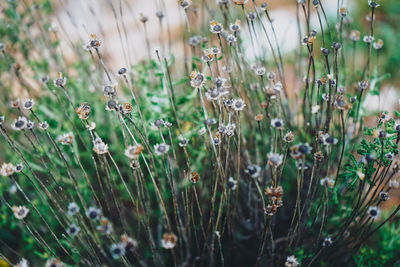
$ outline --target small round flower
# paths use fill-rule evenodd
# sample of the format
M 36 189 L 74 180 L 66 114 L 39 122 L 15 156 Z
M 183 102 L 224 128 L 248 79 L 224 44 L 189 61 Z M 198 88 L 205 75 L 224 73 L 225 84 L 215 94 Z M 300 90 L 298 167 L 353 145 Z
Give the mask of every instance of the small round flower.
M 143 146 L 139 144 L 137 145 L 129 145 L 125 150 L 125 155 L 130 159 L 135 159 L 141 154 L 143 150 Z
M 180 141 L 178 142 L 180 143 L 178 143 L 180 147 L 186 147 L 188 144 L 189 140 L 183 137 L 184 136 L 179 136 Z
M 352 30 L 350 33 L 350 41 L 351 39 L 354 43 L 355 42 L 360 40 L 360 32 L 356 30 Z
M 73 141 L 73 134 L 74 133 L 70 132 L 59 136 L 57 139 L 62 145 L 71 145 Z
M 96 154 L 101 155 L 108 153 L 108 145 L 104 143 L 101 139 L 102 138 L 97 137 L 93 142 L 93 150 Z
M 117 73 L 119 74 L 117 75 L 122 75 L 126 74 L 127 70 L 127 68 L 123 67 L 124 68 L 120 68 Z
M 28 214 L 29 213 L 29 209 L 24 206 L 13 206 L 12 209 L 13 212 L 15 217 L 20 220 L 24 219 Z
M 262 114 L 257 114 L 254 118 L 255 120 L 259 122 L 260 121 L 264 119 L 264 115 Z
M 383 46 L 384 43 L 383 40 L 379 39 L 378 41 L 373 43 L 373 48 L 376 50 L 380 50 Z
M 235 33 L 239 31 L 240 29 L 240 20 L 236 20 L 236 22 L 231 24 L 230 25 L 230 30 Z
M 204 74 L 202 73 L 196 72 L 198 71 L 193 71 L 190 76 L 191 79 L 190 84 L 193 88 L 200 88 L 204 85 L 206 78 Z
M 237 40 L 237 39 L 234 35 L 230 34 L 228 35 L 227 35 L 226 39 L 229 43 L 230 45 L 234 44 Z
M 68 215 L 73 216 L 79 212 L 79 206 L 74 202 L 70 202 L 72 203 L 69 203 L 68 208 L 68 212 L 67 210 Z
M 14 100 L 9 101 L 11 102 L 9 103 L 11 108 L 19 108 L 20 106 L 20 99 L 18 98 Z
M 266 72 L 266 68 L 261 66 L 255 66 L 254 68 L 253 66 L 254 73 L 259 76 L 264 76 Z
M 283 162 L 283 155 L 278 154 L 276 153 L 270 152 L 268 155 L 268 162 L 270 165 L 275 167 L 276 168 L 280 166 Z
M 247 16 L 250 21 L 254 21 L 256 18 L 256 13 L 252 12 L 250 12 L 250 14 L 249 12 Z
M 90 36 L 89 47 L 93 48 L 95 49 L 100 47 L 101 46 L 101 42 L 100 41 L 97 37 L 96 34 L 91 34 Z
M 211 21 L 210 24 L 210 31 L 215 34 L 219 34 L 223 31 L 223 27 L 222 24 L 216 21 Z
M 129 114 L 131 113 L 133 108 L 131 103 L 124 103 L 122 106 L 122 112 L 125 114 Z
M 242 111 L 246 105 L 242 99 L 235 99 L 233 105 L 234 110 L 238 111 Z
M 58 259 L 54 258 L 52 258 L 47 261 L 46 262 L 45 267 L 65 267 L 65 264 Z
M 30 109 L 33 107 L 35 103 L 33 99 L 25 99 L 22 104 L 22 108 L 29 110 Z
M 11 163 L 3 163 L 0 169 L 0 175 L 5 176 L 9 176 L 13 174 L 14 174 L 15 170 L 15 166 Z
M 363 41 L 368 44 L 370 44 L 374 41 L 374 37 L 369 35 L 367 35 L 363 37 Z
M 93 207 L 89 207 L 89 208 L 86 212 L 86 216 L 91 219 L 94 220 L 98 220 L 100 217 L 102 213 L 102 211 L 101 210 L 97 208 L 92 206 Z
M 368 208 L 367 214 L 374 220 L 378 218 L 379 218 L 381 212 L 379 208 L 375 206 L 372 206 Z
M 106 105 L 106 108 L 104 108 L 108 111 L 114 111 L 118 110 L 118 101 L 113 99 L 112 99 L 108 101 Z
M 191 173 L 190 181 L 193 183 L 197 183 L 200 179 L 200 177 L 199 173 L 198 173 L 194 171 Z
M 299 263 L 297 259 L 293 254 L 292 256 L 288 256 L 285 263 L 285 267 L 295 267 L 299 266 Z
M 386 153 L 384 156 L 387 160 L 392 161 L 394 158 L 394 154 L 392 153 Z
M 17 130 L 19 131 L 24 129 L 26 127 L 27 123 L 27 119 L 24 117 L 20 117 L 22 116 L 18 117 L 18 119 L 14 120 L 14 121 L 11 125 L 12 129 Z
M 164 249 L 173 249 L 177 244 L 178 239 L 176 235 L 172 233 L 166 233 L 162 235 L 164 236 L 163 237 L 161 241 L 161 244 Z
M 138 242 L 134 239 L 130 237 L 126 234 L 122 234 L 120 237 L 121 241 L 123 244 L 125 248 L 125 251 L 133 251 L 137 248 L 138 244 Z
M 271 120 L 271 126 L 277 129 L 283 129 L 284 124 L 283 121 L 277 118 L 275 118 Z
M 39 125 L 39 129 L 43 130 L 47 130 L 49 126 L 47 122 L 45 120 L 44 122 L 41 122 L 37 125 Z
M 369 0 L 368 1 L 368 5 L 373 8 L 376 8 L 380 6 L 377 2 Z
M 208 118 L 204 121 L 205 125 L 210 126 L 215 124 L 216 122 L 217 121 L 213 118 Z
M 55 86 L 58 87 L 64 87 L 66 84 L 67 79 L 64 77 L 63 76 L 61 72 L 58 73 L 58 78 L 53 81 Z
M 277 206 L 274 204 L 270 205 L 272 204 L 268 204 L 265 208 L 264 212 L 265 212 L 266 215 L 271 216 L 275 215 L 275 214 L 277 211 Z
M 257 165 L 248 165 L 246 169 L 245 168 L 245 173 L 249 174 L 252 178 L 256 178 L 259 177 L 261 171 L 261 167 L 260 167 Z
M 220 99 L 220 97 L 228 93 L 229 92 L 225 91 L 220 92 L 220 90 L 216 88 L 213 88 L 211 89 L 207 92 L 205 94 L 206 98 L 208 99 L 206 100 L 212 101 L 216 101 L 216 100 Z
M 29 120 L 28 119 L 26 126 L 26 128 L 30 130 L 33 129 L 34 125 L 34 122 Z
M 322 178 L 320 181 L 320 185 L 322 186 L 326 186 L 330 188 L 333 188 L 334 186 L 334 180 L 328 177 L 324 177 L 326 178 Z
M 333 242 L 331 238 L 332 237 L 328 237 L 324 239 L 322 243 L 323 248 L 324 247 L 328 247 L 331 246 Z
M 198 130 L 198 134 L 201 136 L 205 134 L 206 133 L 206 129 L 203 127 L 202 127 Z
M 291 147 L 291 155 L 294 159 L 298 160 L 300 159 L 310 152 L 311 152 L 312 148 L 310 147 L 308 143 L 305 143 L 301 144 L 295 145 Z
M 193 46 L 197 46 L 201 44 L 202 41 L 202 37 L 200 36 L 193 36 L 189 38 L 189 45 Z
M 109 97 L 114 97 L 116 94 L 116 85 L 114 84 L 112 85 L 107 85 L 103 86 L 103 88 L 104 96 Z
M 69 228 L 66 229 L 67 234 L 72 236 L 76 236 L 80 231 L 80 227 L 79 227 L 75 224 L 74 223 L 70 225 Z
M 233 177 L 229 177 L 227 184 L 228 188 L 232 190 L 235 190 L 237 186 L 237 179 L 236 181 Z
M 221 138 L 217 136 L 213 138 L 213 141 L 214 145 L 219 146 L 221 143 Z
M 76 113 L 77 113 L 79 118 L 83 120 L 87 120 L 89 117 L 91 113 L 91 108 L 89 104 L 87 103 L 83 103 L 78 107 L 76 109 Z
M 155 120 L 152 124 L 152 126 L 154 126 L 158 128 L 162 128 L 164 125 L 164 120 L 160 119 Z
M 321 51 L 324 56 L 328 56 L 330 54 L 330 50 L 326 48 L 321 48 Z
M 21 172 L 23 169 L 23 165 L 20 163 L 19 163 L 15 165 L 14 171 L 17 173 Z
M 347 10 L 348 9 L 343 7 L 341 8 L 340 8 L 339 12 L 341 17 L 346 17 L 348 12 Z
M 387 192 L 381 192 L 380 191 L 379 196 L 382 201 L 386 201 L 390 199 L 389 193 Z
M 286 143 L 290 143 L 294 141 L 294 136 L 293 132 L 289 131 L 291 132 L 286 133 L 284 137 L 283 138 Z
M 189 0 L 178 0 L 178 4 L 185 10 L 193 3 Z
M 162 155 L 168 153 L 169 149 L 170 146 L 164 143 L 160 143 L 162 144 L 158 144 L 154 145 L 154 148 L 157 155 Z
M 106 235 L 110 235 L 112 233 L 113 229 L 112 225 L 108 219 L 104 217 L 101 217 L 100 220 L 100 225 L 99 225 L 95 228 L 100 232 Z
M 322 140 L 323 144 L 327 146 L 332 145 L 333 145 L 337 144 L 338 140 L 335 138 L 331 136 L 327 133 L 322 136 Z
M 110 253 L 111 251 L 112 256 L 114 259 L 118 259 L 122 258 L 125 254 L 125 247 L 123 243 L 121 241 L 120 243 L 112 244 L 110 248 Z
M 343 46 L 341 44 L 337 42 L 333 42 L 332 44 L 332 48 L 336 50 L 338 50 Z
M 358 84 L 358 88 L 362 91 L 366 90 L 367 89 L 369 84 L 368 80 L 363 80 L 365 81 L 359 81 Z

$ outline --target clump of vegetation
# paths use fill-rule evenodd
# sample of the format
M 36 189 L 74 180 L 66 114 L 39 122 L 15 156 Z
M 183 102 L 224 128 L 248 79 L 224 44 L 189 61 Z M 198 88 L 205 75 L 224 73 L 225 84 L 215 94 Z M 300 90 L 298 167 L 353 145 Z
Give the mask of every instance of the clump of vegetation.
M 329 17 L 323 1 L 298 0 L 291 4 L 296 8 L 298 36 L 290 36 L 299 46 L 294 53 L 281 51 L 272 12 L 267 3 L 258 4 L 244 0 L 195 1 L 180 0 L 176 6 L 185 18 L 181 35 L 184 48 L 182 55 L 176 58 L 171 54 L 171 34 L 160 34 L 161 49 L 155 51 L 146 32 L 151 23 L 146 15 L 140 16 L 147 53 L 141 63 L 132 65 L 130 55 L 140 51 L 131 51 L 123 18 L 125 1 L 120 1 L 119 7 L 107 0 L 114 13 L 126 65 L 116 69 L 111 68 L 103 52 L 104 44 L 99 36 L 91 34 L 84 43 L 72 41 L 51 25 L 52 3 L 46 0 L 34 1 L 8 1 L 2 5 L 0 36 L 1 105 L 0 130 L 1 134 L 0 201 L 1 205 L 0 256 L 6 264 L 23 266 L 178 266 L 314 266 L 399 264 L 395 249 L 399 247 L 398 226 L 393 222 L 400 206 L 389 201 L 393 192 L 398 191 L 400 166 L 397 161 L 400 126 L 387 110 L 374 115 L 362 106 L 367 94 L 379 95 L 384 81 L 391 76 L 384 73 L 384 42 L 377 37 L 376 18 L 381 6 L 375 1 L 361 1 L 370 19 L 366 27 L 348 12 L 342 1 L 338 1 L 335 19 Z M 162 7 L 154 15 L 160 28 L 171 33 Z M 367 243 L 376 235 L 385 238 L 381 244 Z M 366 118 L 377 119 L 368 125 Z M 313 15 L 318 23 L 313 25 Z

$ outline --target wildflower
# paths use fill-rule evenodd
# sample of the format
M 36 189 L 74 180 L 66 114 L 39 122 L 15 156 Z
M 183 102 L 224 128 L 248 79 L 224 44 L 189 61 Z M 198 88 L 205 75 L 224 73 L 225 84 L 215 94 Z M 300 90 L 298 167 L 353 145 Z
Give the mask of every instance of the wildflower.
M 205 134 L 206 133 L 206 129 L 203 127 L 202 127 L 198 130 L 198 134 L 201 136 Z
M 52 259 L 49 259 L 46 263 L 45 267 L 65 267 L 64 263 L 60 261 L 61 260 L 54 258 L 50 258 Z
M 90 40 L 89 45 L 90 47 L 96 49 L 100 47 L 101 46 L 101 42 L 100 41 L 97 37 L 96 34 L 91 34 L 90 36 Z
M 178 142 L 180 143 L 178 143 L 180 147 L 186 147 L 189 141 L 189 140 L 185 138 L 181 135 L 182 136 L 179 136 L 180 141 Z
M 330 188 L 333 188 L 334 186 L 334 180 L 328 177 L 324 177 L 326 178 L 322 178 L 320 181 L 320 185 L 322 186 L 326 186 Z
M 45 120 L 44 122 L 39 122 L 39 124 L 38 124 L 40 129 L 43 130 L 47 130 L 49 125 L 48 124 Z
M 204 121 L 205 125 L 210 126 L 216 123 L 216 120 L 213 118 L 208 118 Z
M 379 208 L 375 206 L 372 206 L 368 208 L 367 214 L 374 220 L 378 218 L 379 218 L 381 212 Z
M 113 227 L 112 229 L 112 225 L 107 218 L 103 217 L 101 217 L 100 221 L 100 225 L 99 225 L 95 228 L 102 233 L 107 235 L 111 234 Z
M 230 190 L 235 190 L 237 186 L 237 182 L 234 178 L 233 180 L 233 177 L 229 177 L 228 182 L 227 181 L 228 188 L 232 189 Z
M 234 102 L 233 107 L 236 111 L 240 111 L 243 110 L 246 105 L 242 99 L 235 99 Z
M 228 94 L 228 92 L 226 91 L 222 91 L 222 92 L 219 90 L 215 88 L 210 89 L 207 93 L 206 91 L 205 95 L 207 99 L 207 100 L 212 101 L 218 100 L 220 97 L 226 94 Z
M 191 173 L 190 181 L 191 179 L 191 182 L 195 184 L 196 183 L 200 180 L 200 176 L 199 173 L 198 173 L 194 171 Z
M 235 23 L 230 24 L 230 30 L 235 33 L 239 31 L 240 29 L 240 20 L 236 20 Z
M 263 120 L 264 116 L 263 114 L 258 114 L 253 118 L 257 121 L 259 121 Z
M 397 180 L 393 179 L 388 182 L 388 187 L 391 188 L 398 189 L 399 187 L 399 182 Z
M 26 126 L 26 128 L 30 130 L 33 129 L 34 125 L 34 122 L 33 122 L 29 120 L 28 119 Z
M 256 66 L 254 67 L 253 68 L 253 69 L 256 75 L 261 76 L 265 75 L 266 71 L 266 68 L 261 66 Z
M 107 85 L 103 86 L 103 88 L 104 96 L 109 97 L 114 97 L 116 94 L 116 84 L 112 84 L 114 85 Z
M 268 155 L 268 163 L 273 166 L 277 168 L 278 167 L 282 164 L 283 160 L 283 155 L 278 154 L 276 153 L 270 152 Z
M 247 0 L 233 0 L 234 4 L 239 5 L 244 5 L 249 1 Z
M 193 3 L 189 0 L 178 0 L 178 4 L 185 10 Z
M 66 84 L 67 79 L 64 77 L 63 76 L 61 72 L 58 73 L 58 78 L 53 81 L 55 86 L 58 87 L 64 87 Z
M 318 162 L 322 161 L 324 157 L 323 153 L 320 151 L 318 151 L 314 153 L 314 160 Z
M 20 117 L 22 116 L 18 117 L 18 119 L 14 120 L 14 121 L 11 125 L 12 129 L 17 130 L 19 131 L 24 129 L 25 128 L 27 123 L 27 119 L 24 117 Z
M 94 220 L 98 220 L 100 217 L 102 213 L 101 210 L 95 207 L 91 206 L 86 212 L 86 216 L 91 219 Z
M 258 165 L 248 165 L 246 169 L 245 168 L 245 173 L 249 174 L 252 178 L 256 178 L 259 177 L 261 169 Z
M 365 81 L 359 81 L 358 84 L 358 88 L 362 91 L 366 90 L 368 87 L 368 80 L 363 80 Z
M 277 118 L 275 118 L 271 120 L 271 126 L 277 129 L 283 129 L 284 124 L 283 121 Z
M 89 104 L 88 103 L 84 103 L 80 105 L 80 106 L 76 108 L 76 113 L 77 113 L 79 118 L 83 120 L 87 120 L 88 119 L 90 114 L 91 114 L 91 108 Z
M 331 136 L 327 133 L 322 136 L 322 140 L 323 144 L 327 146 L 332 145 L 333 145 L 337 144 L 338 140 L 335 138 Z
M 371 44 L 373 42 L 374 38 L 373 36 L 367 35 L 363 37 L 363 41 L 368 44 Z
M 57 140 L 63 145 L 71 145 L 73 141 L 73 133 L 71 132 L 67 133 L 66 133 L 58 137 Z
M 356 30 L 352 30 L 350 34 L 350 40 L 353 40 L 351 41 L 355 42 L 360 40 L 360 32 Z
M 169 148 L 170 146 L 164 143 L 160 144 L 158 144 L 154 145 L 154 148 L 157 155 L 161 155 L 166 154 L 169 150 Z
M 293 254 L 292 256 L 288 256 L 285 263 L 285 267 L 295 267 L 299 266 L 299 263 L 297 259 Z
M 72 236 L 76 236 L 80 231 L 80 227 L 79 227 L 75 224 L 71 224 L 67 230 L 66 229 L 67 234 L 68 234 Z
M 226 39 L 229 43 L 231 45 L 237 41 L 237 39 L 234 35 L 230 34 L 228 35 L 227 35 Z
M 117 100 L 112 99 L 107 102 L 105 110 L 108 111 L 113 111 L 117 110 L 118 102 Z
M 377 2 L 369 0 L 368 1 L 368 5 L 373 8 L 376 8 L 380 6 Z
M 392 153 L 386 153 L 384 156 L 387 160 L 392 161 L 394 158 L 394 154 Z
M 189 45 L 194 46 L 196 46 L 200 44 L 202 40 L 202 37 L 200 36 L 193 36 L 189 38 Z
M 273 187 L 271 186 L 265 189 L 265 195 L 270 198 L 282 198 L 283 194 L 283 190 L 282 186 Z
M 291 147 L 291 156 L 297 160 L 309 153 L 312 149 L 308 144 L 309 143 L 306 143 L 297 145 Z
M 121 241 L 120 243 L 112 244 L 110 248 L 110 252 L 111 252 L 113 258 L 116 259 L 122 258 L 125 254 L 125 247 L 123 243 Z
M 339 12 L 342 17 L 346 17 L 347 16 L 347 12 L 348 12 L 346 8 L 342 7 L 343 8 L 340 8 Z
M 381 192 L 380 191 L 379 196 L 382 201 L 386 201 L 390 199 L 389 193 L 387 192 Z
M 256 13 L 252 12 L 250 12 L 250 14 L 249 12 L 247 16 L 250 21 L 254 21 L 256 18 Z
M 20 106 L 20 99 L 18 98 L 14 100 L 11 100 L 10 103 L 10 107 L 15 108 L 19 108 Z
M 130 159 L 136 159 L 140 154 L 143 150 L 143 146 L 139 144 L 137 145 L 130 145 L 126 148 L 125 153 L 126 156 Z
M 216 21 L 211 21 L 210 24 L 210 31 L 215 34 L 219 34 L 223 31 L 223 27 L 222 24 Z
M 131 113 L 133 108 L 131 103 L 124 103 L 122 106 L 122 112 L 125 114 L 129 114 Z
M 124 68 L 120 68 L 117 73 L 118 75 L 122 75 L 126 74 L 127 70 L 127 68 L 123 67 Z
M 165 123 L 164 121 L 164 126 L 168 128 L 172 126 L 172 123 L 167 121 Z
M 289 131 L 291 132 L 286 133 L 284 137 L 283 138 L 284 141 L 288 143 L 290 143 L 294 141 L 294 136 L 293 132 Z
M 273 216 L 276 212 L 277 210 L 277 206 L 273 204 L 271 205 L 272 204 L 268 204 L 265 208 L 264 213 L 265 211 L 265 214 L 269 216 Z
M 124 246 L 126 252 L 127 251 L 132 251 L 137 248 L 138 244 L 136 240 L 130 237 L 126 234 L 124 234 L 120 236 L 121 241 Z
M 10 175 L 14 174 L 15 170 L 15 166 L 11 163 L 3 163 L 0 169 L 0 175 L 5 176 L 12 176 Z
M 324 239 L 322 245 L 323 247 L 327 247 L 331 246 L 333 242 L 332 241 L 331 237 L 328 237 Z
M 24 219 L 28 214 L 29 213 L 29 209 L 24 206 L 13 206 L 12 209 L 13 212 L 15 217 L 20 220 Z
M 172 233 L 165 233 L 164 232 L 163 237 L 161 241 L 161 244 L 164 249 L 173 249 L 177 244 L 178 239 L 176 235 Z
M 108 153 L 108 145 L 104 143 L 101 139 L 102 138 L 97 137 L 93 142 L 93 150 L 95 153 L 100 155 Z
M 384 43 L 383 40 L 379 39 L 378 41 L 373 43 L 373 48 L 376 50 L 380 50 L 383 46 Z
M 20 162 L 18 165 L 17 163 L 14 169 L 15 172 L 18 173 L 22 171 L 23 167 L 23 166 Z
M 79 207 L 75 202 L 71 202 L 70 204 L 69 202 L 68 209 L 68 215 L 73 216 L 79 212 Z
M 273 72 L 268 72 L 266 76 L 268 80 L 272 81 L 275 80 L 276 76 L 277 75 Z
M 22 104 L 22 108 L 29 110 L 30 109 L 33 107 L 35 103 L 33 99 L 25 99 L 23 103 Z
M 213 141 L 214 145 L 219 146 L 221 143 L 221 139 L 217 136 L 213 138 Z
M 164 126 L 164 120 L 160 119 L 155 120 L 152 124 L 152 126 L 154 126 L 158 128 L 160 128 Z
M 337 42 L 333 42 L 332 47 L 333 49 L 338 50 L 343 46 L 341 44 Z
M 204 84 L 206 79 L 205 75 L 194 70 L 191 74 L 190 77 L 191 78 L 190 85 L 194 88 L 201 88 Z

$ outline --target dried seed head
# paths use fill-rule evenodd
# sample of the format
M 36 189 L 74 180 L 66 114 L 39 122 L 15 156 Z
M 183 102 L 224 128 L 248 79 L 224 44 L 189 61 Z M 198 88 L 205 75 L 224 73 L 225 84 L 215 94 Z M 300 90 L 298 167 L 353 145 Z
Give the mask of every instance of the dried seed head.
M 163 236 L 162 241 L 161 239 L 161 244 L 164 249 L 173 249 L 177 244 L 178 239 L 176 235 L 172 233 L 165 233 Z
M 198 173 L 194 171 L 191 173 L 191 175 L 190 179 L 192 183 L 196 183 L 200 180 L 200 176 L 199 173 Z

